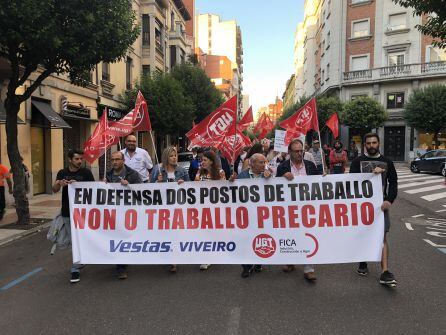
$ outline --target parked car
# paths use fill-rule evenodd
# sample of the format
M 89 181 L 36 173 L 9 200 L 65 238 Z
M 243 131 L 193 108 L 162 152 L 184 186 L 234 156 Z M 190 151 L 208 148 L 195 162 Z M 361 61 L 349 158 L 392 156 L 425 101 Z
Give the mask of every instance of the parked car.
M 446 177 L 446 150 L 431 150 L 419 157 L 414 159 L 411 163 L 410 168 L 412 172 L 417 173 L 424 171 L 426 172 L 439 173 Z
M 179 166 L 184 168 L 189 171 L 190 163 L 193 157 L 193 153 L 191 152 L 180 152 L 182 153 L 178 153 L 178 164 Z

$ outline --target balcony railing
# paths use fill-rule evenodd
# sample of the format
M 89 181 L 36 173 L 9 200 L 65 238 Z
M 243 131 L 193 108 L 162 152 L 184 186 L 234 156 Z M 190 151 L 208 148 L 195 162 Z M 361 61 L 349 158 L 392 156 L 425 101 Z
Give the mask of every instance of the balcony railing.
M 446 61 L 441 61 L 439 62 L 421 63 L 400 65 L 370 69 L 355 71 L 344 72 L 344 81 L 349 82 L 358 82 L 376 80 L 386 80 L 406 77 L 427 76 L 446 75 Z

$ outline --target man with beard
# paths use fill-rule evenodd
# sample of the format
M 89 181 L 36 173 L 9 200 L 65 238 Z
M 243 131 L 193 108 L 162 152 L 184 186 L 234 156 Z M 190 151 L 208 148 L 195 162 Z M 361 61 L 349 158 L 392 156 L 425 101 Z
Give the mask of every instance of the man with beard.
M 78 181 L 78 182 L 95 181 L 92 173 L 89 169 L 82 167 L 83 161 L 83 156 L 84 152 L 80 150 L 69 150 L 68 155 L 68 166 L 57 173 L 56 179 L 52 187 L 53 193 L 58 193 L 62 187 L 62 203 L 60 216 L 57 216 L 55 220 L 63 219 L 63 224 L 70 228 L 70 212 L 69 208 L 68 185 Z M 80 281 L 80 268 L 84 265 L 78 264 L 73 264 L 71 268 L 71 276 L 70 283 L 76 283 Z
M 388 271 L 388 263 L 389 249 L 386 237 L 390 227 L 389 209 L 397 196 L 398 185 L 397 180 L 397 173 L 393 162 L 389 159 L 380 154 L 379 149 L 380 142 L 378 134 L 374 133 L 369 133 L 364 136 L 365 153 L 352 161 L 350 168 L 350 173 L 370 173 L 381 174 L 383 186 L 384 200 L 380 208 L 384 212 L 385 230 L 381 262 L 382 272 L 379 281 L 381 284 L 395 287 L 397 283 L 393 274 Z M 357 274 L 364 276 L 368 274 L 367 262 L 361 262 L 357 270 Z
M 120 151 L 123 153 L 125 160 L 125 164 L 132 169 L 136 171 L 140 174 L 142 181 L 145 183 L 149 182 L 150 176 L 149 170 L 153 169 L 153 164 L 150 156 L 147 151 L 141 148 L 137 147 L 137 138 L 133 135 L 129 135 L 126 137 L 125 144 L 126 148 Z
M 347 160 L 347 153 L 343 150 L 342 143 L 338 140 L 337 139 L 334 143 L 334 149 L 330 151 L 329 163 L 330 165 L 330 173 L 333 174 L 343 174 L 345 171 Z

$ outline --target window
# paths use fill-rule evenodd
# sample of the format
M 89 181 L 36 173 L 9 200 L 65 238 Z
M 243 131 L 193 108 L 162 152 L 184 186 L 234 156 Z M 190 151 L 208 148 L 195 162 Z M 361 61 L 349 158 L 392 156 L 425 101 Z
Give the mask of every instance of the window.
M 330 76 L 330 64 L 327 64 L 326 69 L 326 80 L 328 80 Z
M 142 65 L 142 72 L 144 76 L 150 75 L 150 65 Z
M 322 56 L 324 54 L 325 50 L 325 40 L 323 40 L 322 43 Z
M 429 46 L 427 50 L 427 58 L 426 56 L 427 62 L 431 62 L 446 61 L 446 50 L 443 50 L 436 47 L 430 46 Z
M 110 82 L 110 67 L 109 63 L 102 63 L 102 80 Z
M 368 2 L 371 0 L 351 0 L 351 4 L 358 4 Z
M 352 38 L 356 38 L 365 37 L 370 35 L 370 24 L 369 20 L 365 20 L 361 21 L 353 22 L 352 37 Z
M 403 52 L 398 52 L 396 53 L 389 53 L 388 56 L 388 66 L 397 66 L 404 65 L 405 63 L 405 53 Z
M 126 65 L 126 89 L 129 90 L 132 88 L 132 68 L 133 64 L 132 63 L 132 58 L 128 57 L 127 56 Z
M 325 70 L 322 70 L 321 73 L 321 85 L 324 85 L 325 79 Z
M 389 15 L 389 24 L 387 30 L 390 31 L 397 30 L 406 29 L 406 13 L 401 13 L 397 14 Z
M 388 93 L 387 96 L 387 109 L 394 109 L 403 108 L 404 106 L 404 93 Z
M 142 17 L 142 44 L 145 45 L 149 45 L 150 43 L 150 19 L 149 15 L 145 15 L 145 13 Z
M 174 13 L 175 12 L 171 11 L 171 25 L 170 30 L 173 31 L 175 30 L 175 18 Z
M 331 35 L 330 30 L 327 34 L 326 41 L 326 46 L 327 44 L 326 48 L 328 49 L 330 45 L 330 41 Z
M 357 71 L 369 69 L 369 63 L 368 56 L 366 55 L 362 56 L 356 56 L 351 58 L 351 71 Z

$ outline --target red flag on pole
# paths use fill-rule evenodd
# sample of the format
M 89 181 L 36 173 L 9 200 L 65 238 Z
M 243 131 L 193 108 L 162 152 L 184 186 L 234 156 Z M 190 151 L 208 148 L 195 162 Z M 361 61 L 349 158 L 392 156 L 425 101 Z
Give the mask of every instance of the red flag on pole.
M 136 111 L 136 115 L 134 119 L 133 130 L 134 131 L 150 131 L 152 130 L 148 110 L 148 106 L 146 101 L 144 97 L 140 91 L 138 91 L 137 100 L 136 98 L 135 106 L 134 110 L 129 113 Z
M 306 103 L 303 107 L 290 117 L 279 124 L 284 129 L 302 133 L 307 134 L 308 130 L 312 129 L 318 131 L 319 131 L 318 119 L 317 114 L 316 100 L 317 99 L 313 98 Z
M 107 129 L 107 124 L 108 122 L 107 117 L 108 111 L 105 107 L 101 118 L 93 133 L 89 138 L 84 144 L 84 156 L 85 160 L 91 164 L 98 158 L 103 155 L 106 149 L 112 145 L 118 143 L 118 137 L 107 135 L 105 133 Z
M 252 106 L 250 106 L 248 110 L 244 115 L 237 125 L 240 130 L 242 131 L 246 129 L 250 124 L 254 122 L 252 108 Z
M 230 164 L 234 164 L 235 161 L 242 151 L 244 147 L 251 145 L 250 139 L 243 134 L 238 128 L 235 132 L 231 131 L 227 133 L 223 140 L 218 147 L 222 155 L 228 160 Z M 230 127 L 232 131 L 233 127 Z
M 264 138 L 274 127 L 273 123 L 268 116 L 264 113 L 263 113 L 261 117 L 259 119 L 254 129 L 254 133 L 260 133 L 257 137 L 259 140 Z
M 335 139 L 338 138 L 339 134 L 339 121 L 337 113 L 335 113 L 327 120 L 326 125 L 332 132 Z
M 233 97 L 220 106 L 186 134 L 186 135 L 191 142 L 190 146 L 209 147 L 218 147 L 223 141 L 228 131 L 230 131 L 230 126 L 233 125 L 236 119 L 237 101 L 237 96 L 233 96 Z

